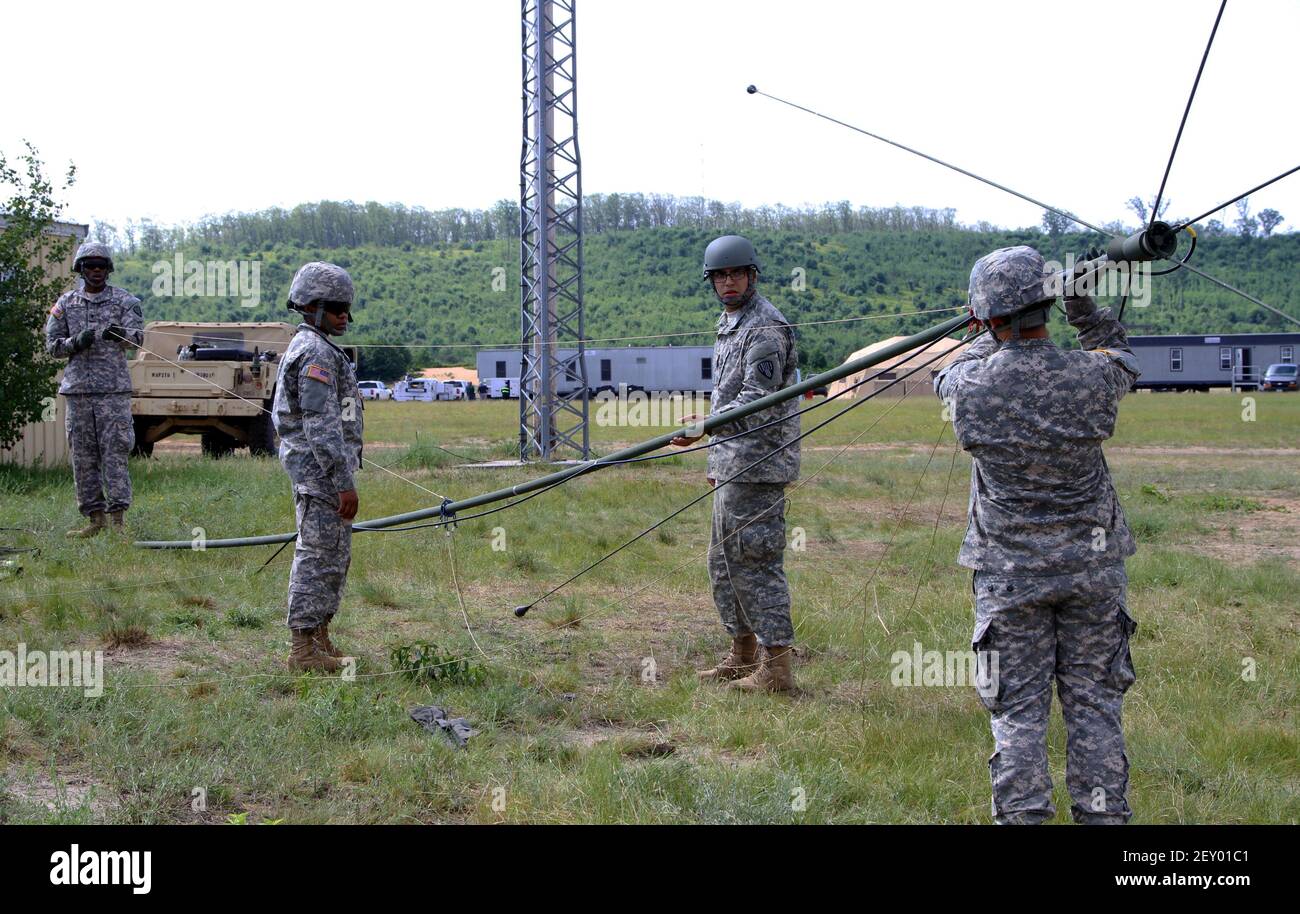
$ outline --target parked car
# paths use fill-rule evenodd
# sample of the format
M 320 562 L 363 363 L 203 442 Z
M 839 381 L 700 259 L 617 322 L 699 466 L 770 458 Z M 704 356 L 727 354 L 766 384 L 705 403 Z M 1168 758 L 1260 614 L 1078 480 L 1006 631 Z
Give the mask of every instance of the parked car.
M 417 378 L 398 382 L 392 393 L 392 399 L 399 402 L 412 401 L 431 402 L 439 398 L 442 382 L 429 378 Z
M 385 383 L 381 381 L 359 381 L 358 386 L 363 400 L 390 400 L 393 396 L 393 390 L 387 387 Z
M 1300 366 L 1286 363 L 1276 363 L 1268 366 L 1261 384 L 1263 390 L 1296 391 L 1300 386 Z

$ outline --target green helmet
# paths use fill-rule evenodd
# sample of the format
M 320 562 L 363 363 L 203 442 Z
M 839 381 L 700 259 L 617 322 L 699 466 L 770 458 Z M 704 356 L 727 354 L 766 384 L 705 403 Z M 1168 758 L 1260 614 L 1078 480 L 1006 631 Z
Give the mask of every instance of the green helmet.
M 706 280 L 712 271 L 747 266 L 752 267 L 761 274 L 761 269 L 753 243 L 743 237 L 736 235 L 726 235 L 713 240 L 707 247 L 704 255 L 703 272 Z

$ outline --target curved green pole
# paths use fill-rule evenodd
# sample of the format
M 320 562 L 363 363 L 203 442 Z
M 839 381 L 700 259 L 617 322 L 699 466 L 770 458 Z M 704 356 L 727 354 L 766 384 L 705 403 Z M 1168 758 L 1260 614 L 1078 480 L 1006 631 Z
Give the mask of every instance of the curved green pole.
M 512 486 L 435 507 L 354 523 L 352 531 L 361 532 L 451 515 L 507 499 L 525 495 L 567 480 L 574 476 L 592 471 L 602 465 L 645 455 L 667 446 L 673 438 L 685 432 L 698 433 L 701 427 L 706 433 L 721 425 L 738 420 L 906 353 L 949 334 L 965 325 L 970 319 L 969 314 L 961 314 L 939 324 L 857 359 L 741 406 L 708 418 L 701 423 L 670 432 L 614 453 Z M 293 541 L 295 533 L 211 540 L 205 542 L 204 549 L 280 544 Z M 134 546 L 147 549 L 193 549 L 192 540 L 171 541 L 137 541 Z

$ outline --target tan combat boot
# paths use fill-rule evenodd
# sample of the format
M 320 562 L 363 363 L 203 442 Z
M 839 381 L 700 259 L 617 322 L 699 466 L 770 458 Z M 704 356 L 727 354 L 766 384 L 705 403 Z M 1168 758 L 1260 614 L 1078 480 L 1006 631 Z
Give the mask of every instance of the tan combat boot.
M 755 672 L 746 677 L 727 684 L 727 688 L 747 692 L 763 691 L 778 692 L 796 692 L 791 669 L 793 650 L 789 645 L 770 648 L 764 648 L 763 662 Z
M 89 523 L 85 526 L 81 528 L 67 531 L 65 536 L 69 538 L 89 538 L 97 535 L 105 529 L 105 512 L 101 511 L 96 511 L 88 515 Z
M 316 628 L 299 631 L 292 631 L 292 645 L 287 666 L 292 670 L 307 670 L 331 673 L 341 669 L 342 665 L 337 659 L 321 651 L 316 641 Z
M 328 621 L 319 626 L 315 631 L 315 639 L 317 647 L 321 652 L 335 658 L 340 658 L 347 656 L 333 644 L 329 637 L 328 627 L 329 623 Z
M 110 512 L 108 516 L 109 520 L 109 525 L 111 532 L 118 534 L 125 534 L 126 532 L 124 517 L 126 512 L 124 510 Z
M 755 635 L 751 633 L 738 637 L 734 637 L 731 649 L 718 665 L 711 669 L 698 671 L 697 676 L 700 681 L 722 681 L 735 680 L 754 672 L 758 659 L 758 643 Z

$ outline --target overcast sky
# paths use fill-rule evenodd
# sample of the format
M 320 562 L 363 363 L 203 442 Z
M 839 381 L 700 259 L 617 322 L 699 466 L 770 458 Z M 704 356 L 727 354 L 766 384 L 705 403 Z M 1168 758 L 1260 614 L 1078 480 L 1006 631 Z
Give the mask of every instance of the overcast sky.
M 905 153 L 743 91 L 748 83 L 944 158 L 1097 222 L 1128 218 L 1124 200 L 1156 191 L 1218 5 L 1217 0 L 1054 2 L 763 2 L 759 0 L 582 0 L 578 9 L 580 139 L 586 192 L 659 192 L 790 206 L 846 199 L 856 204 L 954 206 L 959 220 L 1017 226 L 1039 223 L 1040 209 Z M 0 148 L 13 155 L 24 137 L 36 142 L 49 166 L 75 161 L 80 179 L 67 198 L 71 220 L 188 222 L 204 215 L 327 199 L 478 208 L 518 195 L 521 87 L 519 4 L 505 1 L 369 3 L 22 3 L 6 7 Z M 1168 186 L 1175 216 L 1194 214 L 1294 165 L 1300 148 L 1296 111 L 1300 5 L 1292 0 L 1232 0 L 1223 18 Z M 1300 227 L 1299 173 L 1251 199 L 1255 210 L 1273 206 Z

